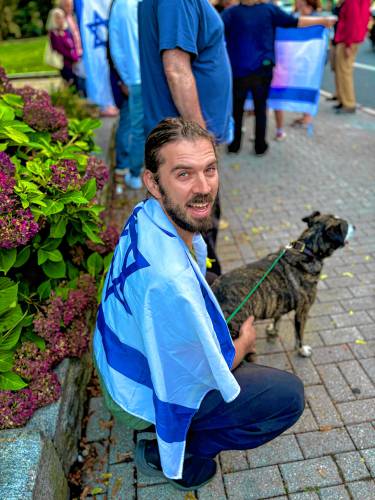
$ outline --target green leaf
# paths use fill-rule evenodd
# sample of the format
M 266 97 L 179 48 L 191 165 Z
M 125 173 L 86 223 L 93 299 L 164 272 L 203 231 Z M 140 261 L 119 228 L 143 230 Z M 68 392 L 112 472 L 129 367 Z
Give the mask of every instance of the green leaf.
M 69 279 L 72 280 L 78 277 L 79 275 L 79 269 L 75 266 L 69 261 L 67 261 L 67 271 Z
M 6 151 L 7 147 L 8 147 L 8 143 L 6 142 L 2 143 L 0 145 L 0 152 Z
M 0 278 L 0 316 L 10 310 L 15 308 L 17 304 L 18 284 L 6 278 Z M 1 322 L 1 316 L 0 319 Z
M 1 95 L 2 100 L 7 104 L 13 107 L 19 108 L 23 108 L 23 101 L 22 97 L 16 94 L 8 93 Z
M 60 212 L 64 210 L 64 204 L 61 202 L 57 200 L 45 200 L 47 204 L 47 206 L 42 209 L 43 214 L 47 216 L 55 214 Z
M 56 249 L 54 250 L 46 252 L 48 253 L 48 259 L 53 262 L 59 262 L 63 260 L 63 256 L 60 250 Z
M 42 283 L 41 283 L 37 289 L 37 292 L 39 296 L 40 300 L 45 300 L 49 298 L 51 293 L 51 281 L 49 280 L 47 280 Z
M 82 225 L 82 230 L 91 241 L 98 244 L 104 244 L 102 240 L 98 237 L 99 228 L 98 226 L 92 223 L 87 222 L 83 222 Z
M 94 277 L 98 276 L 101 271 L 103 268 L 103 258 L 96 252 L 90 255 L 87 260 L 87 267 L 90 275 Z
M 0 372 L 6 372 L 11 370 L 13 366 L 14 362 L 14 353 L 12 352 L 7 351 L 1 352 L 0 350 Z
M 90 201 L 96 194 L 97 189 L 96 184 L 96 180 L 97 179 L 94 178 L 90 179 L 83 185 L 82 190 L 83 195 L 86 199 Z
M 9 324 L 4 323 L 4 315 L 0 323 L 1 328 L 5 327 L 0 337 L 0 350 L 9 350 L 13 348 L 17 343 L 19 339 L 22 329 L 22 325 L 19 323 L 22 319 L 22 312 L 21 307 L 17 306 L 18 311 L 14 310 L 9 313 L 9 320 L 6 320 Z
M 83 196 L 81 192 L 74 191 L 68 193 L 64 195 L 59 198 L 60 201 L 66 204 L 68 203 L 83 204 L 87 204 L 88 200 Z
M 71 247 L 78 243 L 83 243 L 85 242 L 85 238 L 82 238 L 82 235 L 77 232 L 73 230 L 71 230 L 67 235 L 67 241 L 69 245 Z
M 48 252 L 44 250 L 42 249 L 44 248 L 40 248 L 37 253 L 38 261 L 37 261 L 39 266 L 40 265 L 44 264 L 47 261 L 49 257 L 48 256 Z
M 64 261 L 56 262 L 46 261 L 42 266 L 42 268 L 45 274 L 50 278 L 57 279 L 64 278 L 66 275 L 66 265 Z
M 112 251 L 104 257 L 104 272 L 107 273 L 110 267 L 112 260 L 114 252 Z
M 14 142 L 17 144 L 26 144 L 30 141 L 29 140 L 28 136 L 22 132 L 11 126 L 5 126 L 0 128 L 0 133 L 1 133 L 7 137 L 8 137 Z
M 0 105 L 0 120 L 7 121 L 13 121 L 15 117 L 15 114 L 12 108 L 8 106 L 1 104 Z
M 51 224 L 50 231 L 50 237 L 53 238 L 61 238 L 65 235 L 68 222 L 68 219 L 64 217 L 60 217 L 56 223 Z
M 22 378 L 18 375 L 11 371 L 9 371 L 4 373 L 0 373 L 0 390 L 18 390 L 28 386 L 28 384 L 24 382 Z
M 0 271 L 4 272 L 4 274 L 6 274 L 16 261 L 17 255 L 17 251 L 14 247 L 13 249 L 0 249 Z
M 62 239 L 63 238 L 47 238 L 41 246 L 42 249 L 46 251 L 49 251 L 57 249 L 61 243 Z
M 14 268 L 18 268 L 23 266 L 29 259 L 30 258 L 31 250 L 30 246 L 27 246 L 17 253 L 17 257 L 15 262 L 13 266 Z

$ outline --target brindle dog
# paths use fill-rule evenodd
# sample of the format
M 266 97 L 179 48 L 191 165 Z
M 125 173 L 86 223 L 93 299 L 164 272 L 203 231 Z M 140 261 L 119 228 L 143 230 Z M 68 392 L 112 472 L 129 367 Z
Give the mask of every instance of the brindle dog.
M 230 323 L 229 327 L 233 338 L 238 337 L 240 326 L 248 316 L 253 315 L 255 320 L 274 319 L 273 323 L 267 329 L 268 336 L 276 336 L 278 332 L 279 322 L 283 314 L 295 311 L 295 326 L 296 348 L 301 356 L 308 357 L 313 353 L 311 347 L 303 344 L 304 330 L 309 311 L 316 297 L 318 280 L 323 266 L 323 260 L 328 257 L 337 249 L 345 245 L 355 228 L 346 221 L 335 216 L 314 212 L 301 220 L 309 226 L 297 240 L 288 245 L 285 253 L 271 272 Z M 229 272 L 215 280 L 212 287 L 226 318 L 231 314 L 270 267 L 280 253 L 281 248 L 277 253 L 273 253 L 258 261 L 246 265 Z

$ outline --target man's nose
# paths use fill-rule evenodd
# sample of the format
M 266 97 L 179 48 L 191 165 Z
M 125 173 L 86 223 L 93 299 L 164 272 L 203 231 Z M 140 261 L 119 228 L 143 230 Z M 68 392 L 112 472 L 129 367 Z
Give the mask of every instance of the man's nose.
M 211 192 L 211 186 L 206 177 L 203 173 L 202 174 L 198 174 L 194 184 L 194 192 L 197 193 L 207 193 Z

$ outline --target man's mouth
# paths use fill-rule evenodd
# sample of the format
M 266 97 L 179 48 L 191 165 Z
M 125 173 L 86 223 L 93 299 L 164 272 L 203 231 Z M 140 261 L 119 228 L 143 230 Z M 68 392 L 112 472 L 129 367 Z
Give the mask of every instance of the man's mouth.
M 207 202 L 203 203 L 191 203 L 187 204 L 187 207 L 191 216 L 195 218 L 202 218 L 206 217 L 210 215 L 211 209 L 212 204 L 210 202 Z

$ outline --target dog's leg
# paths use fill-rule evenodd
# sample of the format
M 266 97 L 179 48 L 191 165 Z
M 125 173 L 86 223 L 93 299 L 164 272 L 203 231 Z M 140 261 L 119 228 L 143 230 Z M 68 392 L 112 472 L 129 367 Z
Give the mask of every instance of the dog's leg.
M 308 304 L 304 304 L 304 306 L 297 309 L 295 315 L 295 326 L 296 344 L 296 348 L 299 354 L 303 357 L 310 357 L 312 354 L 312 348 L 307 345 L 303 345 L 303 338 L 305 325 L 310 307 Z
M 271 324 L 269 324 L 266 328 L 266 333 L 268 337 L 274 337 L 278 336 L 279 329 L 281 317 L 276 317 L 278 318 L 274 318 Z

